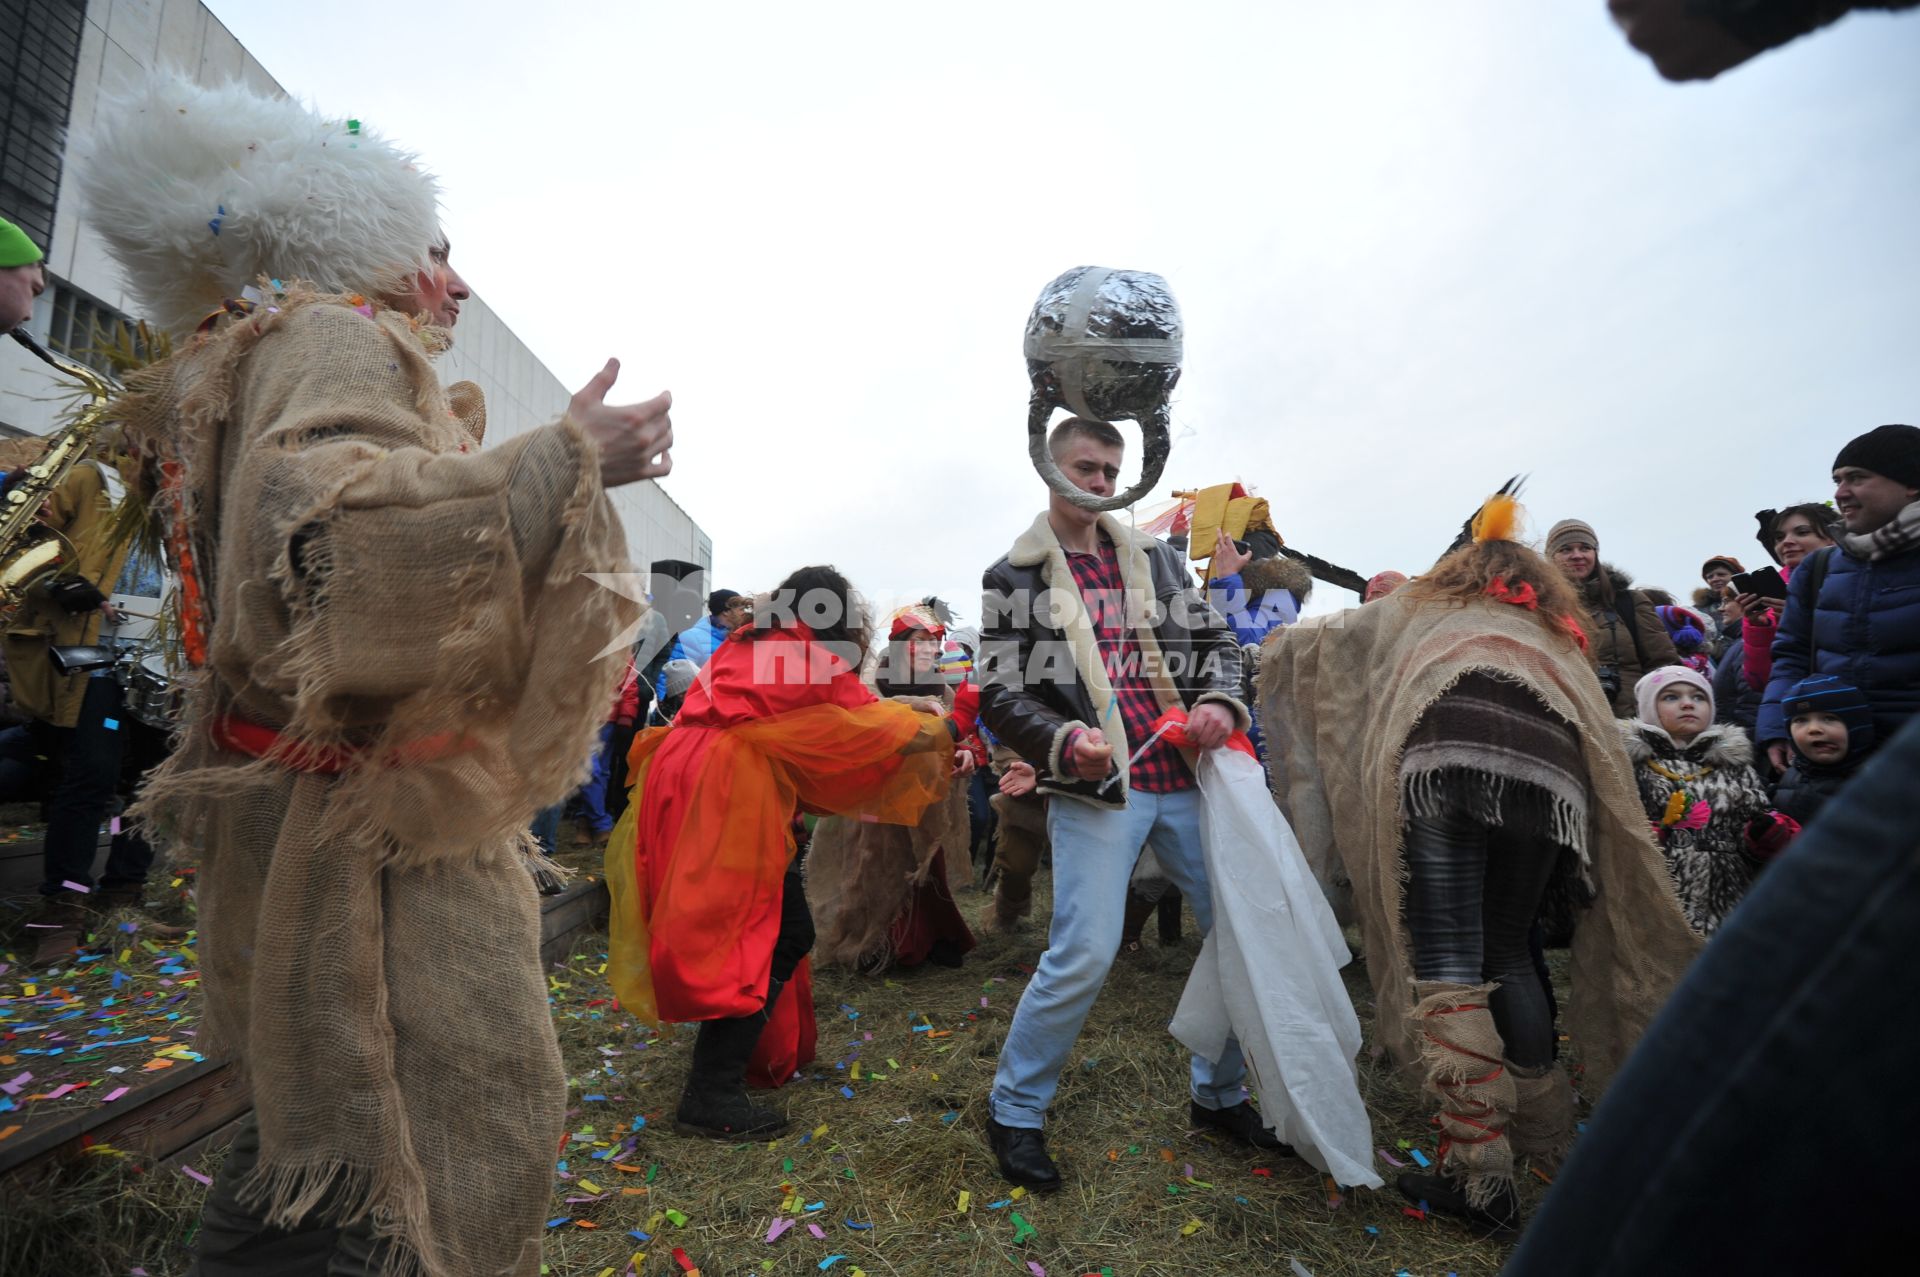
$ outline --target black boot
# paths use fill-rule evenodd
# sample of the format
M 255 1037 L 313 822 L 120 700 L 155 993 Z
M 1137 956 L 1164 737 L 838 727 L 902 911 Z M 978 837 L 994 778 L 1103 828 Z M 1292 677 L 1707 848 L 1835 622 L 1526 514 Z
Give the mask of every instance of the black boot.
M 1213 1129 L 1251 1147 L 1285 1156 L 1296 1156 L 1295 1149 L 1283 1142 L 1269 1129 L 1251 1103 L 1243 1100 L 1238 1104 L 1224 1109 L 1209 1109 L 1196 1102 L 1190 1102 L 1190 1124 L 1196 1129 Z
M 1483 1207 L 1471 1206 L 1464 1184 L 1436 1173 L 1407 1171 L 1398 1176 L 1397 1187 L 1407 1200 L 1424 1209 L 1458 1218 L 1483 1231 L 1505 1233 L 1517 1228 L 1520 1221 L 1520 1210 L 1517 1195 L 1511 1182 L 1503 1183 Z
M 1161 947 L 1172 947 L 1180 942 L 1182 931 L 1181 923 L 1183 897 L 1177 887 L 1169 885 L 1157 904 L 1158 935 Z
M 1046 1147 L 1043 1133 L 1039 1129 L 1008 1127 L 989 1117 L 986 1123 L 987 1134 L 1001 1174 L 1009 1182 L 1042 1192 L 1058 1189 L 1062 1182 L 1061 1176 Z
M 702 1022 L 694 1046 L 689 1077 L 676 1113 L 675 1128 L 679 1134 L 727 1140 L 777 1134 L 787 1129 L 788 1121 L 783 1115 L 751 1104 L 745 1085 L 746 1070 L 784 982 L 771 980 L 765 1009 L 749 1016 Z

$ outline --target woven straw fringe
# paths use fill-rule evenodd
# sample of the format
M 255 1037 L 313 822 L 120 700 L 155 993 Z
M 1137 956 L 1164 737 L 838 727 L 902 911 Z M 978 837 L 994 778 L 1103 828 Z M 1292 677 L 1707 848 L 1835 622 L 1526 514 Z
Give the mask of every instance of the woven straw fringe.
M 1440 1102 L 1438 1121 L 1443 1137 L 1439 1168 L 1448 1178 L 1463 1181 L 1469 1204 L 1484 1209 L 1503 1188 L 1511 1189 L 1514 1175 L 1513 1150 L 1505 1132 L 1516 1108 L 1515 1084 L 1504 1062 L 1504 1047 L 1487 1004 L 1493 985 L 1466 986 L 1447 982 L 1416 981 L 1410 1021 L 1425 1076 L 1424 1089 Z

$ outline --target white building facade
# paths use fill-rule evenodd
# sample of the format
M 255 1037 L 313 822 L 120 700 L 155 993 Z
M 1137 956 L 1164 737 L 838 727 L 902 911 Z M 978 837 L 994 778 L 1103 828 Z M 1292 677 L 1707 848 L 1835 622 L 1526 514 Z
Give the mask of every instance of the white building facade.
M 100 98 L 156 64 L 185 70 L 207 85 L 239 79 L 260 92 L 283 93 L 279 84 L 199 0 L 0 0 L 0 215 L 19 225 L 46 250 L 49 285 L 26 329 L 58 354 L 85 363 L 100 331 L 138 318 L 100 238 L 87 225 L 69 157 L 85 150 Z M 571 394 L 477 294 L 462 306 L 455 348 L 438 362 L 444 381 L 471 380 L 483 388 L 488 406 L 488 443 L 495 443 L 559 418 Z M 617 488 L 613 494 L 636 565 L 674 558 L 711 567 L 712 545 L 705 531 L 655 482 Z M 44 366 L 15 342 L 0 339 L 0 434 L 44 434 L 54 428 L 70 396 Z M 463 271 L 471 283 L 484 281 L 484 265 Z

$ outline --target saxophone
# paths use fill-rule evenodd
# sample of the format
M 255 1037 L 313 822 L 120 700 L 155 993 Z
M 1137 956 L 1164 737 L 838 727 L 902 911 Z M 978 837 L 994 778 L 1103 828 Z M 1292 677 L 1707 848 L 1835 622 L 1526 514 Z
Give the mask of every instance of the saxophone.
M 10 620 L 27 600 L 31 591 L 56 574 L 70 546 L 64 537 L 38 520 L 40 509 L 68 474 L 88 455 L 106 414 L 115 386 L 91 369 L 56 358 L 19 328 L 10 334 L 43 362 L 83 385 L 92 401 L 60 435 L 49 449 L 0 500 L 0 624 Z

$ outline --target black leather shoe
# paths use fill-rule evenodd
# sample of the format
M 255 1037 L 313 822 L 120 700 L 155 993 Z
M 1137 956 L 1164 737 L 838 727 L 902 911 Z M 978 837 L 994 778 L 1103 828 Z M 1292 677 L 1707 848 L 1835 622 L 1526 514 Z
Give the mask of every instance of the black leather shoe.
M 1240 1142 L 1261 1150 L 1279 1153 L 1284 1156 L 1295 1156 L 1295 1149 L 1281 1141 L 1268 1129 L 1250 1102 L 1243 1102 L 1225 1109 L 1209 1109 L 1195 1102 L 1190 1104 L 1190 1121 L 1195 1128 L 1217 1130 Z
M 1436 1173 L 1407 1171 L 1401 1174 L 1396 1181 L 1398 1189 L 1409 1202 L 1431 1213 L 1442 1213 L 1464 1221 L 1478 1230 L 1486 1232 L 1507 1233 L 1517 1228 L 1520 1222 L 1520 1210 L 1516 1192 L 1511 1184 L 1503 1185 L 1485 1206 L 1476 1208 L 1469 1204 L 1464 1186 Z
M 1058 1189 L 1062 1183 L 1060 1173 L 1047 1150 L 1043 1133 L 1040 1129 L 1009 1127 L 989 1118 L 986 1125 L 990 1145 L 996 1157 L 1000 1173 L 1009 1182 L 1042 1192 Z

